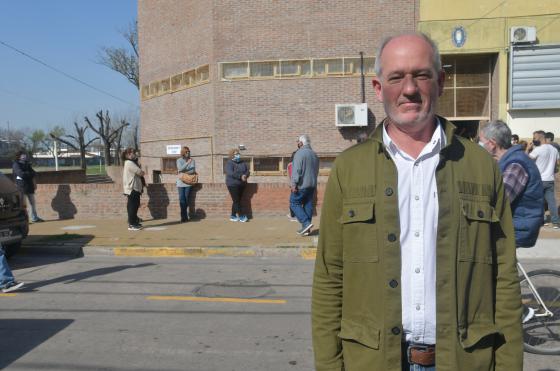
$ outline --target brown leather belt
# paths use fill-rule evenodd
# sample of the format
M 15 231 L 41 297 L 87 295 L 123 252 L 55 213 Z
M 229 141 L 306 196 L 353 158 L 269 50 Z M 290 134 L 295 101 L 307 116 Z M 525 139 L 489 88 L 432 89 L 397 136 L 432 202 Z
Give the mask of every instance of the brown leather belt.
M 431 366 L 435 365 L 435 345 L 418 344 L 412 343 L 407 343 L 407 354 L 408 360 L 410 364 L 417 364 L 423 366 Z

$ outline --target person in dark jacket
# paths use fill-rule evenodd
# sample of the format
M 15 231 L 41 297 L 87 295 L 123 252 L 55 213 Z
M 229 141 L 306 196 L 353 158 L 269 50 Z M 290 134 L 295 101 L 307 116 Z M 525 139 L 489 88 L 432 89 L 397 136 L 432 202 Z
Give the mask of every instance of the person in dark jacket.
M 511 130 L 503 121 L 498 120 L 487 123 L 481 130 L 479 134 L 479 143 L 484 148 L 497 160 L 503 174 L 505 190 L 510 200 L 515 233 L 516 247 L 533 247 L 536 243 L 540 229 L 543 223 L 543 216 L 544 193 L 540 173 L 535 163 L 524 152 L 521 145 L 511 145 Z
M 34 179 L 36 173 L 33 169 L 26 152 L 20 149 L 16 154 L 12 169 L 14 181 L 17 187 L 23 195 L 27 197 L 31 210 L 31 222 L 43 222 L 43 220 L 38 216 L 36 208 L 35 192 L 36 186 Z
M 241 203 L 242 196 L 246 186 L 248 178 L 250 174 L 247 164 L 241 160 L 241 157 L 238 149 L 233 149 L 229 151 L 229 158 L 230 158 L 226 164 L 226 185 L 232 199 L 232 205 L 230 221 L 248 222 L 247 216 L 243 213 Z

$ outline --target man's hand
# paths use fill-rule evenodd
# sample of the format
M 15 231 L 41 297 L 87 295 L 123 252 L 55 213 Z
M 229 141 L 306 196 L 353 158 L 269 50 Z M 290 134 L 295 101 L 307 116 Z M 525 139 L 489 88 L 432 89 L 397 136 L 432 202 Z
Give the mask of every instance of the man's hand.
M 291 185 L 291 192 L 293 193 L 297 193 L 298 191 L 297 186 L 293 185 L 292 187 Z
M 529 142 L 528 142 L 526 150 L 526 153 L 528 153 L 532 151 L 534 147 L 534 145 L 532 141 L 531 141 Z
M 247 180 L 247 175 L 243 174 L 241 177 L 241 180 L 244 182 L 248 181 Z

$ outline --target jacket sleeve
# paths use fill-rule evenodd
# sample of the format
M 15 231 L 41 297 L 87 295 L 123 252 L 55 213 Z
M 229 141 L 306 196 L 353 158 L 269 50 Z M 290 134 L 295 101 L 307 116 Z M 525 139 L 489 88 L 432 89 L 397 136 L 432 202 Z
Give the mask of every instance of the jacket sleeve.
M 294 157 L 292 164 L 292 170 L 291 185 L 293 186 L 297 186 L 299 182 L 302 175 L 302 169 L 303 157 L 301 151 L 297 151 Z
M 18 161 L 14 161 L 13 164 L 12 168 L 12 172 L 14 176 L 14 181 L 16 181 L 16 177 L 19 177 L 23 179 L 24 175 L 23 170 L 22 170 L 20 165 L 16 162 Z
M 342 249 L 342 225 L 338 222 L 341 214 L 342 194 L 336 164 L 332 168 L 327 185 L 321 215 L 321 229 L 315 265 L 312 293 L 312 336 L 315 359 L 315 366 L 317 371 L 343 371 L 342 347 L 341 341 L 338 337 L 341 328 L 342 306 L 342 280 L 343 276 Z
M 185 172 L 185 171 L 187 168 L 187 163 L 184 159 L 184 158 L 181 157 L 177 159 L 176 162 L 177 171 L 180 172 Z
M 500 231 L 494 231 L 496 243 L 496 298 L 495 321 L 496 325 L 505 338 L 505 343 L 496 350 L 496 371 L 523 370 L 523 352 L 521 319 L 522 313 L 520 287 L 518 278 L 515 240 L 512 217 L 509 203 L 507 199 L 501 173 L 495 163 L 494 168 L 496 191 L 495 210 L 500 220 Z

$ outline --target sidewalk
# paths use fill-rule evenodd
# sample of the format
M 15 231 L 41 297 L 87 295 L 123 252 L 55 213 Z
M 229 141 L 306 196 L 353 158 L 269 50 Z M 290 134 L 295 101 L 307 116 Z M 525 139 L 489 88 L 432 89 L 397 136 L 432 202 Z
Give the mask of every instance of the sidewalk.
M 181 224 L 176 220 L 150 220 L 143 223 L 145 228 L 140 231 L 127 231 L 127 222 L 119 220 L 60 220 L 31 224 L 29 236 L 25 239 L 21 252 L 32 254 L 60 254 L 77 256 L 85 255 L 144 256 L 191 257 L 222 256 L 298 256 L 309 259 L 314 259 L 318 239 L 319 217 L 315 218 L 313 232 L 309 237 L 300 236 L 296 232 L 300 227 L 299 223 L 289 221 L 288 217 L 258 217 L 246 223 L 231 222 L 227 219 L 210 218 Z M 560 230 L 542 227 L 536 247 L 527 249 L 518 249 L 518 258 L 523 259 L 560 259 Z

